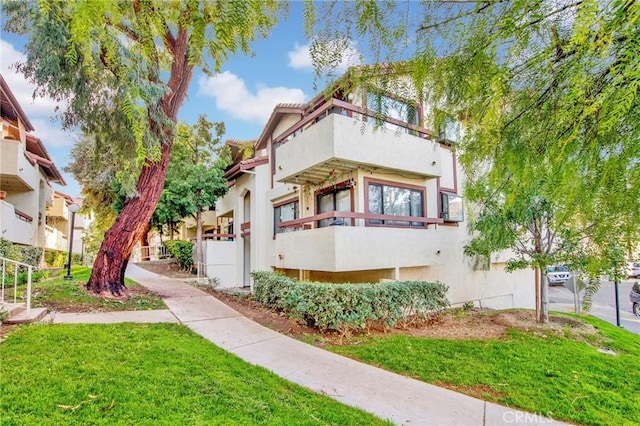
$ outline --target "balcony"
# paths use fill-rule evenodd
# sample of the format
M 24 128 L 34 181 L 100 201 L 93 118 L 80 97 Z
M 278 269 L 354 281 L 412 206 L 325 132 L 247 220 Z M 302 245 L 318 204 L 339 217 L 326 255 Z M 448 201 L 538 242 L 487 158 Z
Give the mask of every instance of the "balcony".
M 20 192 L 34 190 L 39 186 L 39 177 L 37 168 L 32 165 L 25 155 L 23 144 L 16 140 L 3 138 L 0 142 L 0 150 L 2 153 L 0 160 L 0 185 L 4 191 L 11 192 Z
M 65 199 L 60 197 L 54 197 L 53 202 L 51 206 L 47 208 L 47 216 L 58 218 L 67 222 L 71 216 L 71 214 L 69 210 Z
M 436 253 L 442 248 L 443 240 L 435 237 L 437 232 L 431 225 L 443 222 L 439 219 L 433 218 L 405 217 L 345 212 L 329 212 L 310 217 L 281 223 L 280 226 L 298 232 L 285 232 L 277 234 L 275 242 L 276 254 L 271 266 L 282 268 L 337 272 L 404 267 L 412 267 L 436 265 L 442 264 L 442 258 Z M 386 227 L 364 226 L 365 222 L 371 219 L 378 220 L 411 221 L 413 227 Z M 319 220 L 335 218 L 337 223 L 350 223 L 356 226 L 332 226 L 308 229 Z
M 430 139 L 431 135 L 424 129 L 389 118 L 379 126 L 353 117 L 367 117 L 368 112 L 350 104 L 334 99 L 285 132 L 278 140 L 281 145 L 275 150 L 275 181 L 300 185 L 321 180 L 331 172 L 337 175 L 345 174 L 357 169 L 369 170 L 379 172 L 402 173 L 403 176 L 420 178 L 441 176 L 439 144 Z
M 32 217 L 18 210 L 11 204 L 0 199 L 0 221 L 1 227 L 0 232 L 0 236 L 14 243 L 28 245 L 35 245 L 36 241 L 35 237 L 37 228 Z

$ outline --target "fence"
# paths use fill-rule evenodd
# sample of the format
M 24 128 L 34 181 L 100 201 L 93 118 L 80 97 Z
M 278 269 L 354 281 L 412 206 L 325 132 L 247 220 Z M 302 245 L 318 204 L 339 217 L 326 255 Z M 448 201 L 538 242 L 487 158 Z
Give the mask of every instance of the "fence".
M 31 308 L 32 278 L 33 266 L 13 260 L 0 257 L 2 264 L 2 283 L 0 295 L 0 302 L 5 303 L 5 290 L 7 277 L 11 282 L 11 275 L 13 275 L 13 304 L 18 304 L 18 289 L 20 272 L 26 268 L 27 273 L 26 292 L 26 307 L 28 312 Z M 13 266 L 13 272 L 10 271 Z
M 136 261 L 157 260 L 167 258 L 172 256 L 168 251 L 166 246 L 162 245 L 158 245 L 156 246 L 145 246 L 137 247 L 134 251 L 133 256 L 133 260 Z

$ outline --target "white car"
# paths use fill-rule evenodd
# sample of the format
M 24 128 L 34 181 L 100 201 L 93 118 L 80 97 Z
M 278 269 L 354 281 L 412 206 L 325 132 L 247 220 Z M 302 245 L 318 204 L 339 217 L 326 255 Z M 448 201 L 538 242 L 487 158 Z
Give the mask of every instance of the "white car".
M 628 265 L 628 277 L 632 278 L 636 278 L 640 277 L 640 262 L 629 262 Z
M 571 274 L 566 266 L 562 265 L 556 265 L 547 267 L 547 273 L 546 273 L 548 285 L 552 286 L 555 285 L 561 285 L 565 283 L 571 276 Z

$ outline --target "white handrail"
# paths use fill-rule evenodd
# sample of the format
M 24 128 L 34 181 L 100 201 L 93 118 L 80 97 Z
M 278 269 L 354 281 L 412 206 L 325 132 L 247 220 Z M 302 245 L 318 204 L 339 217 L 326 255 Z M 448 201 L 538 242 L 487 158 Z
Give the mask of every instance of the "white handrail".
M 7 263 L 14 264 L 14 292 L 13 303 L 17 304 L 18 269 L 19 265 L 27 268 L 27 285 L 26 304 L 27 312 L 29 312 L 31 308 L 32 279 L 33 266 L 21 262 L 5 258 L 0 256 L 0 260 L 2 261 L 2 286 L 0 294 L 0 301 L 5 302 L 5 280 L 7 267 Z

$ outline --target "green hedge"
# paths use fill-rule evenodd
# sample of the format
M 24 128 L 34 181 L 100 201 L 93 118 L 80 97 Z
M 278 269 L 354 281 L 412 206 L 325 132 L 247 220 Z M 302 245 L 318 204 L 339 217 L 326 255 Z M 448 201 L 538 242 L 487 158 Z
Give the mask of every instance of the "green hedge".
M 194 263 L 193 256 L 193 251 L 194 243 L 190 241 L 178 240 L 169 240 L 164 243 L 170 253 L 174 256 L 181 268 L 185 270 L 190 271 L 193 267 Z
M 254 279 L 254 299 L 266 306 L 286 312 L 294 318 L 321 329 L 346 331 L 366 328 L 368 321 L 382 321 L 384 325 L 391 326 L 414 315 L 425 316 L 448 307 L 449 303 L 446 297 L 447 286 L 438 282 L 411 281 L 353 284 L 340 284 L 313 282 L 301 282 L 274 272 L 259 271 L 251 273 Z

